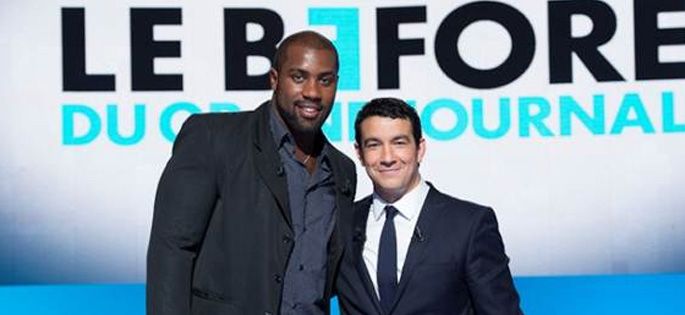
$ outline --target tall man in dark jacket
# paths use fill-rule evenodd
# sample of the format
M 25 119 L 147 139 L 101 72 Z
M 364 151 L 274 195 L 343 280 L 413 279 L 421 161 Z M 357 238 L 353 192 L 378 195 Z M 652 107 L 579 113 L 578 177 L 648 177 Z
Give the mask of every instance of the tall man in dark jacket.
M 270 70 L 270 83 L 273 90 L 272 98 L 252 112 L 193 115 L 184 124 L 174 144 L 173 153 L 162 175 L 157 191 L 147 264 L 147 314 L 326 314 L 333 281 L 339 264 L 346 232 L 351 224 L 353 199 L 355 195 L 356 176 L 354 163 L 329 143 L 320 129 L 334 102 L 338 77 L 338 55 L 330 41 L 315 32 L 301 32 L 286 38 L 279 47 Z

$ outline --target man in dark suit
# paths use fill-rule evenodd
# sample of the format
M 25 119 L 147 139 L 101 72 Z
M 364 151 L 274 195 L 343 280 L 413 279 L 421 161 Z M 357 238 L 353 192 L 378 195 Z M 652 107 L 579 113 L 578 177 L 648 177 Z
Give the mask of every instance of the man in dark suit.
M 480 314 L 521 314 L 518 295 L 513 284 L 506 256 L 494 213 L 490 208 L 454 198 L 440 192 L 421 178 L 418 168 L 426 149 L 425 141 L 421 135 L 421 125 L 416 111 L 401 100 L 392 98 L 372 99 L 357 115 L 355 123 L 357 154 L 373 183 L 374 193 L 355 204 L 355 222 L 336 285 L 342 314 Z
M 338 77 L 338 54 L 330 41 L 315 32 L 301 32 L 286 38 L 278 48 L 269 74 L 273 97 L 252 112 L 192 115 L 184 124 L 174 144 L 173 153 L 161 177 L 157 191 L 147 264 L 147 314 L 327 314 L 335 276 L 343 250 L 345 235 L 351 225 L 356 176 L 354 163 L 327 141 L 320 128 L 333 107 Z

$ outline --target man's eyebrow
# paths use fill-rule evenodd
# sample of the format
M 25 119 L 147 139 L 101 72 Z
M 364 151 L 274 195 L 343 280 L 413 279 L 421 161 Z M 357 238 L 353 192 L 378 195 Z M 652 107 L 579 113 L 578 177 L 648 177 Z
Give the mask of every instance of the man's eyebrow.
M 364 145 L 368 144 L 368 143 L 373 141 L 378 142 L 379 140 L 378 138 L 372 137 L 370 138 L 364 139 L 363 142 Z
M 298 72 L 303 73 L 307 73 L 309 72 L 305 70 L 300 68 L 291 68 L 287 70 L 290 73 Z
M 336 72 L 332 71 L 327 71 L 329 72 L 324 72 L 319 74 L 319 76 L 336 76 Z
M 298 68 L 289 68 L 291 69 L 287 69 L 287 73 L 290 74 L 296 73 L 310 75 L 312 73 L 304 69 Z M 337 75 L 335 71 L 328 71 L 326 72 L 318 73 L 317 78 L 326 77 L 337 77 Z

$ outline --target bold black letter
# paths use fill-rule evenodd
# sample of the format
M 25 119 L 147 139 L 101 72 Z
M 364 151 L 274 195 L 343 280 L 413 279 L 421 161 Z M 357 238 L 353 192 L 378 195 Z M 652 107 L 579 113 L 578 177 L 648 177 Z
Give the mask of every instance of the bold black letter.
M 603 55 L 599 52 L 597 48 L 610 40 L 614 35 L 616 28 L 616 17 L 610 6 L 603 2 L 592 0 L 579 0 L 575 1 L 552 1 L 548 3 L 549 47 L 550 83 L 561 83 L 572 82 L 572 52 L 576 54 L 595 78 L 599 81 L 625 81 L 622 77 Z M 593 25 L 591 33 L 584 37 L 573 38 L 571 34 L 571 17 L 575 14 L 584 15 L 591 19 Z
M 685 2 L 681 0 L 659 1 L 643 1 L 635 0 L 634 5 L 635 52 L 636 80 L 685 78 L 685 61 L 681 62 L 668 62 L 660 63 L 658 59 L 658 46 L 665 45 L 681 44 L 685 43 L 685 28 L 681 28 L 659 29 L 657 23 L 657 13 L 667 11 L 685 11 Z
M 107 75 L 90 75 L 86 73 L 85 44 L 85 20 L 83 8 L 62 8 L 62 52 L 63 74 L 63 91 L 115 91 L 115 76 L 111 74 Z
M 183 77 L 179 74 L 154 74 L 154 57 L 181 57 L 180 41 L 154 41 L 153 34 L 153 29 L 154 25 L 181 25 L 181 9 L 163 8 L 165 9 L 145 8 L 133 8 L 130 10 L 131 16 L 131 41 L 132 91 L 179 91 L 183 90 Z
M 511 6 L 499 2 L 482 1 L 471 3 L 458 8 L 449 14 L 441 24 L 437 32 L 435 42 L 435 52 L 438 63 L 443 72 L 454 81 L 468 87 L 482 89 L 499 87 L 510 83 L 524 73 L 532 61 L 535 50 L 535 36 L 532 26 L 523 14 Z M 468 65 L 461 57 L 457 49 L 457 44 L 459 36 L 464 29 L 472 23 L 480 20 L 488 20 L 499 24 L 507 30 L 512 40 L 512 46 L 510 54 L 502 64 L 492 69 L 484 70 L 474 68 Z
M 399 88 L 399 57 L 402 55 L 424 55 L 424 39 L 406 39 L 400 40 L 398 34 L 398 25 L 401 23 L 422 23 L 426 21 L 426 9 L 424 5 L 417 7 L 381 8 L 377 9 L 377 35 L 378 89 L 390 89 Z
M 247 75 L 247 56 L 263 56 L 271 60 L 276 51 L 276 46 L 283 36 L 284 28 L 282 19 L 276 12 L 266 9 L 224 9 L 225 85 L 225 90 L 262 90 L 269 89 L 268 71 L 259 75 Z M 247 42 L 247 23 L 255 23 L 261 25 L 264 31 L 264 37 L 257 41 Z

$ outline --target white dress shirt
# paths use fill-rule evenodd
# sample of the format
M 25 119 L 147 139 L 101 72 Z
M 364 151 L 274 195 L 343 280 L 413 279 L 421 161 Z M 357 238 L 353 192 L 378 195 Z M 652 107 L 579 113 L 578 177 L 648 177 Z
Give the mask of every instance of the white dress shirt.
M 408 249 L 412 239 L 417 221 L 429 190 L 429 187 L 422 178 L 420 183 L 394 203 L 390 204 L 374 193 L 372 202 L 367 220 L 366 229 L 366 239 L 363 250 L 363 258 L 374 287 L 378 295 L 377 266 L 381 233 L 385 222 L 385 206 L 390 205 L 394 206 L 399 212 L 394 219 L 396 233 L 397 249 L 397 278 L 399 283 Z

